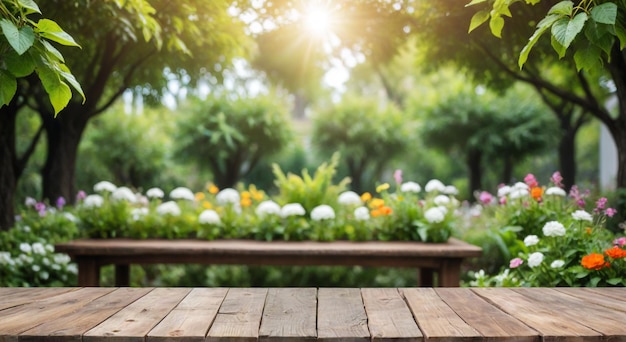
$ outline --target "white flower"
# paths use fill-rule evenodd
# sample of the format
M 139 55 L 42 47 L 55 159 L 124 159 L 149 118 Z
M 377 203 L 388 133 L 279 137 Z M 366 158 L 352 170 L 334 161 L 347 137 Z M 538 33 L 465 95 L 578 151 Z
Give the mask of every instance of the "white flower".
M 85 207 L 92 208 L 98 208 L 102 206 L 104 202 L 104 201 L 103 197 L 97 194 L 91 194 L 93 195 L 88 195 L 84 200 L 83 204 Z
M 500 187 L 497 192 L 497 196 L 499 197 L 503 197 L 509 194 L 511 190 L 511 187 L 507 185 Z
M 327 219 L 333 219 L 335 218 L 335 214 L 334 210 L 331 206 L 323 204 L 312 209 L 311 214 L 311 219 L 315 221 L 319 221 Z
M 565 262 L 562 260 L 555 260 L 551 263 L 550 267 L 553 268 L 559 268 L 563 267 Z
M 306 212 L 304 208 L 301 204 L 297 203 L 290 203 L 285 205 L 281 208 L 280 215 L 281 217 L 298 216 L 304 216 Z
M 357 208 L 354 211 L 354 216 L 356 220 L 363 221 L 371 219 L 370 218 L 369 208 L 362 206 Z
M 524 242 L 525 246 L 531 246 L 536 245 L 539 241 L 539 239 L 537 235 L 529 235 L 525 237 Z
M 41 271 L 43 272 L 39 273 L 39 277 L 43 280 L 47 280 L 49 277 L 49 273 L 45 271 Z
M 149 214 L 149 209 L 144 207 L 140 207 L 142 208 L 133 208 L 130 213 L 134 221 L 137 221 L 141 219 Z
M 445 195 L 437 195 L 433 200 L 433 202 L 437 205 L 445 205 L 450 203 L 450 199 L 449 196 Z
M 540 252 L 535 252 L 531 254 L 530 254 L 528 258 L 528 263 L 529 267 L 533 268 L 539 266 L 542 262 L 544 258 L 544 255 Z
M 31 268 L 35 273 L 40 271 L 41 270 L 41 266 L 34 264 L 36 265 L 32 265 Z
M 152 198 L 154 199 L 158 198 L 159 199 L 164 197 L 164 192 L 162 189 L 155 187 L 154 187 L 147 190 L 146 195 L 148 198 Z
M 232 204 L 236 204 L 234 205 L 240 204 L 240 196 L 238 191 L 234 189 L 230 188 L 226 188 L 222 190 L 216 195 L 216 199 L 219 204 L 223 205 Z
M 578 221 L 587 221 L 591 222 L 594 220 L 593 219 L 592 215 L 587 212 L 583 210 L 576 210 L 572 215 L 573 218 Z
M 117 186 L 112 183 L 108 181 L 103 181 L 96 183 L 94 186 L 94 191 L 99 192 L 109 192 L 111 193 L 117 189 Z
M 549 187 L 545 192 L 546 195 L 551 195 L 564 197 L 567 195 L 564 189 L 563 189 L 559 187 Z
M 28 254 L 32 252 L 32 248 L 30 244 L 26 243 L 20 243 L 20 245 L 19 247 L 22 252 Z
M 439 209 L 445 216 L 448 212 L 448 208 L 445 206 L 440 205 L 435 208 Z
M 13 265 L 14 263 L 14 261 L 12 260 L 10 252 L 0 252 L 0 265 Z
M 181 210 L 177 203 L 173 201 L 167 201 L 157 206 L 156 211 L 158 214 L 163 215 L 179 216 L 181 214 Z
M 440 181 L 436 179 L 431 179 L 433 180 L 428 181 L 426 185 L 425 186 L 425 191 L 430 193 L 431 192 L 435 191 L 444 192 L 446 188 L 444 184 Z
M 26 197 L 25 201 L 25 205 L 29 207 L 33 207 L 37 204 L 37 200 L 31 197 Z
M 44 255 L 46 254 L 46 250 L 43 244 L 39 242 L 35 242 L 37 243 L 33 243 L 32 246 L 33 253 L 37 254 Z
M 451 185 L 445 186 L 443 193 L 447 194 L 448 195 L 456 195 L 458 194 L 458 190 L 455 186 Z
M 67 220 L 71 222 L 76 223 L 79 221 L 78 218 L 71 213 L 69 212 L 64 212 L 63 215 Z
M 355 205 L 361 205 L 362 201 L 360 197 L 356 192 L 352 191 L 346 191 L 341 193 L 338 197 L 338 203 L 344 205 L 348 206 Z
M 173 200 L 186 200 L 193 201 L 195 200 L 195 196 L 193 192 L 189 189 L 185 187 L 178 187 L 176 188 L 170 192 L 169 197 Z
M 220 224 L 221 222 L 219 215 L 215 210 L 211 210 L 207 209 L 207 210 L 202 211 L 199 216 L 198 221 L 201 224 Z
M 526 183 L 522 182 L 518 182 L 513 185 L 513 189 L 524 190 L 528 190 L 529 188 L 529 187 Z
M 259 204 L 255 210 L 256 214 L 261 217 L 268 215 L 280 215 L 281 209 L 280 205 L 279 205 L 275 202 L 271 200 L 267 200 L 260 203 Z
M 418 193 L 421 191 L 421 187 L 418 183 L 411 181 L 410 181 L 402 184 L 400 188 L 401 192 L 411 192 Z
M 55 264 L 60 264 L 62 265 L 70 263 L 71 260 L 69 256 L 65 254 L 59 254 L 61 253 L 53 255 L 53 259 Z
M 521 198 L 526 197 L 529 195 L 529 191 L 526 189 L 516 188 L 512 188 L 509 194 L 510 198 L 513 199 Z
M 134 203 L 138 200 L 137 199 L 134 192 L 128 188 L 126 187 L 119 187 L 112 192 L 111 198 L 116 201 L 126 201 L 130 203 Z
M 544 235 L 547 236 L 564 236 L 566 232 L 565 227 L 560 222 L 556 221 L 551 221 L 546 223 L 542 229 Z
M 427 210 L 424 214 L 424 216 L 429 223 L 437 223 L 442 222 L 445 218 L 445 214 L 437 207 L 433 208 L 431 208 Z

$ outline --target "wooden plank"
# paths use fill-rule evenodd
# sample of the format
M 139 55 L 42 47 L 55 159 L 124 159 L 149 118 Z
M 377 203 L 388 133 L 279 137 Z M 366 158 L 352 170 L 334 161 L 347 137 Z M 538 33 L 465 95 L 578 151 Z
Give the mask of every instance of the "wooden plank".
M 367 318 L 362 299 L 360 290 L 356 288 L 320 288 L 318 291 L 318 340 L 347 341 L 366 341 L 370 339 L 370 335 L 367 325 Z
M 121 288 L 113 291 L 88 303 L 84 306 L 66 315 L 56 317 L 20 334 L 20 341 L 33 341 L 33 342 L 45 340 L 66 341 L 81 341 L 84 333 L 93 328 L 126 306 L 148 293 L 151 290 L 147 288 Z
M 126 341 L 144 341 L 148 332 L 162 320 L 191 290 L 182 288 L 156 288 L 124 308 L 94 328 L 88 331 L 84 334 L 83 341 L 107 341 L 111 339 Z
M 361 290 L 363 301 L 367 315 L 370 334 L 373 341 L 387 341 L 391 340 L 399 342 L 404 341 L 423 341 L 423 336 L 416 323 L 412 315 L 410 310 L 396 288 L 369 288 Z
M 607 340 L 626 340 L 626 312 L 612 309 L 597 305 L 585 298 L 571 296 L 553 289 L 546 289 L 542 292 L 541 303 L 554 309 L 561 312 L 561 316 L 570 321 L 577 322 L 581 325 L 602 333 Z M 527 288 L 520 288 L 514 290 L 530 298 L 535 298 L 537 292 Z
M 540 338 L 539 333 L 513 317 L 488 303 L 482 298 L 467 289 L 457 288 L 439 288 L 434 290 L 444 302 L 460 317 L 473 328 L 486 338 L 504 340 L 508 342 L 539 342 Z
M 273 288 L 268 290 L 268 293 L 263 314 L 259 335 L 261 341 L 280 341 L 285 342 L 289 341 L 312 340 L 317 339 L 316 324 L 317 300 L 317 290 L 314 288 Z
M 542 337 L 542 341 L 546 342 L 567 340 L 570 341 L 584 341 L 586 342 L 602 340 L 602 334 L 578 323 L 567 317 L 563 311 L 545 304 L 544 300 L 548 295 L 545 288 L 533 288 L 533 292 L 532 297 L 528 297 L 512 289 L 502 288 L 474 288 L 473 291 L 478 295 L 484 298 L 494 305 L 526 324 L 530 327 L 539 332 Z M 585 310 L 585 307 L 575 307 L 568 310 Z
M 184 338 L 185 341 L 204 341 L 207 333 L 217 314 L 219 308 L 228 292 L 228 288 L 195 288 L 152 330 L 148 333 L 147 341 L 160 342 L 166 342 Z
M 207 337 L 207 341 L 256 341 L 258 338 L 263 309 L 267 293 L 267 289 L 259 288 L 232 288 L 228 292 L 208 333 Z
M 67 315 L 79 309 L 95 299 L 113 291 L 113 288 L 84 288 L 73 291 L 63 292 L 58 295 L 51 294 L 50 298 L 36 301 L 26 304 L 6 309 L 1 311 L 0 328 L 0 341 L 16 341 L 19 334 L 25 331 L 33 328 L 41 324 L 59 317 Z
M 78 288 L 71 288 L 0 288 L 0 310 L 33 302 L 41 299 L 45 299 L 68 292 L 78 290 Z
M 406 289 L 401 289 L 401 293 L 404 297 L 415 318 L 415 319 L 425 338 L 431 341 L 464 341 L 482 339 L 481 334 L 469 325 L 450 308 L 438 295 L 432 288 L 408 288 Z
M 587 301 L 610 309 L 611 310 L 618 310 L 626 313 L 626 288 L 619 288 L 617 292 L 612 288 L 581 288 L 560 287 L 554 289 L 569 295 L 581 298 Z M 608 295 L 617 294 L 620 292 L 624 293 L 624 299 Z

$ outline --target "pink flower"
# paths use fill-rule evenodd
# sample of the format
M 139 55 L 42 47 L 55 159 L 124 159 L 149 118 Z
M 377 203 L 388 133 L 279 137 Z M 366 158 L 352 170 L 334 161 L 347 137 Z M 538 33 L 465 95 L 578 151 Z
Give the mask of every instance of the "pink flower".
M 524 181 L 530 188 L 537 187 L 538 185 L 538 183 L 534 175 L 529 173 L 524 179 Z
M 499 204 L 501 205 L 505 205 L 507 202 L 507 197 L 503 196 L 504 197 L 500 197 L 499 200 Z
M 594 210 L 595 213 L 599 213 L 600 211 L 604 210 L 607 202 L 608 201 L 606 197 L 600 197 L 596 202 L 596 207 Z
M 626 245 L 626 237 L 622 237 L 615 239 L 612 244 L 622 247 L 625 245 Z
M 512 268 L 516 268 L 523 264 L 523 260 L 520 258 L 515 258 L 511 260 L 510 263 L 509 267 Z
M 76 196 L 76 200 L 79 202 L 85 199 L 87 195 L 86 195 L 85 191 L 81 190 L 79 191 L 78 192 Z
M 613 208 L 608 208 L 605 210 L 605 214 L 609 217 L 613 217 L 617 212 L 617 210 Z
M 555 186 L 559 187 L 563 187 L 562 181 L 563 179 L 559 171 L 555 171 L 550 179 L 550 180 Z
M 479 194 L 479 201 L 484 204 L 486 205 L 491 203 L 493 199 L 493 197 L 489 192 L 483 191 Z
M 393 174 L 396 183 L 398 184 L 402 184 L 402 170 L 398 169 L 396 171 L 395 169 L 394 176 Z

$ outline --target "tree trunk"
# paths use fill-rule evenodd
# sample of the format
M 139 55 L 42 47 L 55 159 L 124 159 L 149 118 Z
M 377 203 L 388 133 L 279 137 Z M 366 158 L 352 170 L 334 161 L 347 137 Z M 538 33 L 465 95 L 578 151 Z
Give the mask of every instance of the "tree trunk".
M 15 218 L 14 204 L 17 179 L 15 171 L 15 161 L 16 157 L 15 142 L 15 125 L 17 112 L 12 104 L 5 106 L 0 107 L 0 231 L 8 230 L 13 226 Z
M 66 109 L 59 114 L 56 118 L 50 113 L 40 113 L 46 133 L 47 141 L 47 152 L 45 164 L 42 170 L 43 194 L 44 199 L 46 199 L 53 205 L 59 197 L 63 197 L 68 203 L 74 203 L 76 191 L 75 178 L 77 153 L 81 137 L 86 127 L 89 118 L 87 114 L 82 112 L 82 106 L 71 102 Z
M 576 181 L 577 170 L 576 157 L 576 148 L 575 141 L 577 130 L 576 128 L 572 127 L 569 117 L 565 121 L 564 117 L 561 117 L 561 133 L 558 150 L 559 166 L 561 175 L 563 178 L 563 185 L 565 190 L 569 191 Z
M 469 187 L 469 196 L 470 200 L 475 200 L 474 192 L 482 190 L 482 172 L 481 161 L 482 153 L 478 150 L 470 150 L 467 155 L 467 166 L 468 164 L 470 182 Z
M 503 166 L 502 177 L 502 181 L 504 184 L 508 184 L 512 182 L 513 178 L 513 174 L 514 164 L 512 157 L 509 155 L 505 156 L 503 156 Z

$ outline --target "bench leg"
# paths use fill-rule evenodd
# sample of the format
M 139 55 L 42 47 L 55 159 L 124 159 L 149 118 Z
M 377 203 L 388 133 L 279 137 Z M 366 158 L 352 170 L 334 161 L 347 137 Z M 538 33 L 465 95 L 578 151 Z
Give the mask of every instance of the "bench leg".
M 100 285 L 99 281 L 100 275 L 100 266 L 98 262 L 92 258 L 77 258 L 76 261 L 78 265 L 78 286 L 83 287 L 95 287 Z
M 443 262 L 442 266 L 439 272 L 439 286 L 444 287 L 460 287 L 461 260 L 451 259 Z
M 115 286 L 118 287 L 128 287 L 130 284 L 130 265 L 126 264 L 119 264 L 115 265 Z
M 418 282 L 417 286 L 420 287 L 432 287 L 434 283 L 434 270 L 430 268 L 420 268 L 418 274 Z

